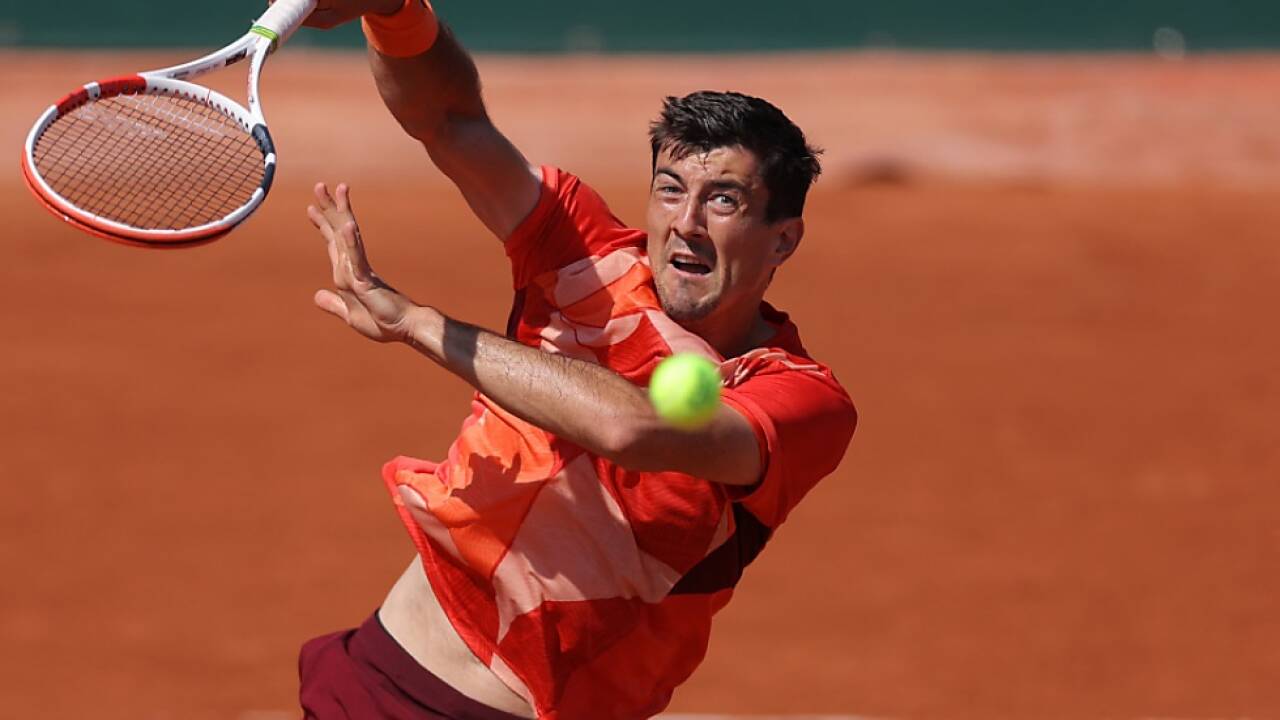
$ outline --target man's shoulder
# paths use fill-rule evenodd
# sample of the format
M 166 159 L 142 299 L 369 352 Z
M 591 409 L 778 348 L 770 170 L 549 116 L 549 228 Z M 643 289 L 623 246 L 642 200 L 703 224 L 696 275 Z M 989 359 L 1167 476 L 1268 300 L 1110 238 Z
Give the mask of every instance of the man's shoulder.
M 771 345 L 757 348 L 727 361 L 721 366 L 727 388 L 738 388 L 752 381 L 768 377 L 776 381 L 788 381 L 787 384 L 802 387 L 810 384 L 804 380 L 814 381 L 840 394 L 848 395 L 829 366 L 811 357 L 801 348 L 778 345 Z
M 765 472 L 759 483 L 737 500 L 768 527 L 776 528 L 816 483 L 834 471 L 847 450 L 858 422 L 857 411 L 849 394 L 826 365 L 813 359 L 801 349 L 769 345 L 732 359 L 724 369 L 726 386 L 722 396 L 727 405 L 741 414 L 753 428 L 761 451 Z
M 771 413 L 792 416 L 802 416 L 811 411 L 835 420 L 842 426 L 856 424 L 857 413 L 850 395 L 829 366 L 813 357 L 801 341 L 798 329 L 790 317 L 767 303 L 762 303 L 762 316 L 777 329 L 772 338 L 762 346 L 727 361 L 722 366 L 726 390 L 739 398 L 750 399 L 769 407 Z
M 559 168 L 545 165 L 542 169 L 542 191 L 535 209 L 505 242 L 506 252 L 514 264 L 516 287 L 522 287 L 535 277 L 557 272 L 567 267 L 602 258 L 620 250 L 643 248 L 646 235 L 644 231 L 630 226 L 615 215 L 600 193 L 577 176 Z

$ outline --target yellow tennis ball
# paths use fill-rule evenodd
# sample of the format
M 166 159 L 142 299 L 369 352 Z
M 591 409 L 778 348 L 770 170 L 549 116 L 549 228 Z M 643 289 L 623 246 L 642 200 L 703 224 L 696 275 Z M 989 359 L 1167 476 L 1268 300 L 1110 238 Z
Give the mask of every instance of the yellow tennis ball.
M 652 375 L 649 387 L 650 399 L 657 413 L 667 422 L 682 429 L 696 429 L 711 420 L 720 404 L 721 378 L 718 365 L 701 356 L 686 353 L 669 356 L 659 364 Z

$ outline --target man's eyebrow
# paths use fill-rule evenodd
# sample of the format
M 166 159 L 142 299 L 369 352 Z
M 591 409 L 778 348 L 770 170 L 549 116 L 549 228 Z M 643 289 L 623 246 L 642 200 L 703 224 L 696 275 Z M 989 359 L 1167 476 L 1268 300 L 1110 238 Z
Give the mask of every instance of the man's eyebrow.
M 748 192 L 748 186 L 744 183 L 737 180 L 727 179 L 718 179 L 707 182 L 707 185 L 716 189 L 734 189 L 744 193 Z
M 679 174 L 669 167 L 664 166 L 656 169 L 654 174 L 655 179 L 659 174 L 664 174 L 669 176 L 678 182 L 683 185 L 684 181 Z
M 744 193 L 748 192 L 748 186 L 746 183 L 732 179 L 715 179 L 707 182 L 707 186 L 713 189 L 730 189 L 739 191 Z M 658 175 L 666 175 L 683 185 L 685 184 L 684 179 L 673 169 L 665 166 L 657 168 L 654 172 L 655 179 Z

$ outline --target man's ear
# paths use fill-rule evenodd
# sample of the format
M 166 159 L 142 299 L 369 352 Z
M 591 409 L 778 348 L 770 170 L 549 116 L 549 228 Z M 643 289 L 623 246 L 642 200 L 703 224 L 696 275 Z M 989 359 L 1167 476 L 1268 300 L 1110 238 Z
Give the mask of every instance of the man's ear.
M 772 262 L 775 268 L 781 265 L 789 259 L 798 247 L 803 237 L 805 228 L 803 218 L 797 217 L 780 221 L 776 225 L 776 242 Z

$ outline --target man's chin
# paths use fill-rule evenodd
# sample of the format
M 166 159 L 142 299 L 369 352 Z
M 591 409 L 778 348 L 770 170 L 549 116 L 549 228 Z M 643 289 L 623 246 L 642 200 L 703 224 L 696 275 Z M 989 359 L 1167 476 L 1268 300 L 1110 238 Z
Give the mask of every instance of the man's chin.
M 708 319 L 714 312 L 718 304 L 718 297 L 690 297 L 686 294 L 677 292 L 674 297 L 669 292 L 665 292 L 660 282 L 656 288 L 659 301 L 665 314 L 682 325 L 699 322 Z
M 695 324 L 705 320 L 711 316 L 715 308 L 714 303 L 704 303 L 698 304 L 661 301 L 662 309 L 666 315 L 681 325 Z

